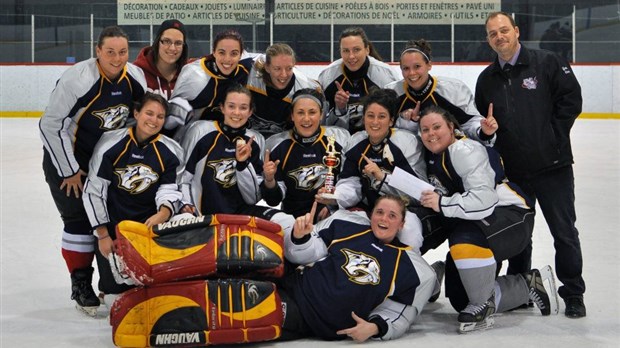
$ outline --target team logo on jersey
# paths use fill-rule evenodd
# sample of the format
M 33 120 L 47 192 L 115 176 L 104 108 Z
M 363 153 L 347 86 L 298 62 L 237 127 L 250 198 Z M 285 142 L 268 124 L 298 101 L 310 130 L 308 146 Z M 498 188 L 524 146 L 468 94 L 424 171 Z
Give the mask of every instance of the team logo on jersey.
M 429 183 L 435 187 L 434 191 L 438 192 L 442 195 L 448 195 L 451 193 L 448 190 L 435 175 L 430 174 L 428 175 Z
M 394 161 L 394 156 L 392 152 L 391 151 L 390 146 L 386 144 L 384 147 L 383 151 L 383 155 L 382 153 L 384 159 L 387 160 L 390 165 L 393 165 Z
M 101 128 L 106 130 L 110 130 L 117 129 L 123 126 L 129 114 L 129 109 L 125 104 L 120 104 L 103 110 L 97 111 L 93 111 L 92 114 L 101 120 Z
M 526 89 L 531 90 L 536 89 L 537 87 L 538 82 L 536 77 L 532 77 L 524 79 L 521 86 Z
M 326 169 L 323 165 L 317 164 L 313 164 L 313 165 L 302 167 L 288 173 L 288 176 L 294 179 L 296 183 L 296 188 L 302 190 L 309 190 L 319 189 L 323 184 L 325 179 Z
M 119 188 L 123 189 L 133 194 L 139 194 L 145 191 L 159 179 L 159 175 L 146 165 L 140 164 L 135 165 L 129 165 L 125 168 L 116 169 L 115 172 L 119 178 Z
M 222 160 L 208 162 L 207 165 L 213 169 L 214 173 L 214 180 L 220 184 L 225 188 L 228 188 L 236 185 L 237 180 L 236 175 L 236 159 L 224 159 Z
M 353 251 L 345 248 L 341 250 L 346 257 L 346 261 L 342 268 L 348 275 L 350 280 L 358 284 L 367 285 L 377 285 L 380 281 L 380 269 L 378 261 L 374 257 L 358 252 Z
M 363 105 L 359 104 L 352 104 L 354 103 L 348 105 L 349 124 L 357 129 L 362 129 L 364 128 L 363 123 Z M 351 93 L 350 98 L 352 98 L 355 96 Z
M 275 122 L 269 121 L 257 116 L 254 113 L 249 120 L 249 128 L 261 133 L 274 133 L 272 134 L 278 133 L 284 130 L 280 125 Z

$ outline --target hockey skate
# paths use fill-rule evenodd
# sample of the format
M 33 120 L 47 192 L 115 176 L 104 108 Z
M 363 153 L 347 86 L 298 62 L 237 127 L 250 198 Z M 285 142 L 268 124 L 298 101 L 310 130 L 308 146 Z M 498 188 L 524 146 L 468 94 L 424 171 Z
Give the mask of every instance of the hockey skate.
M 435 261 L 431 266 L 435 272 L 436 273 L 437 281 L 437 287 L 435 291 L 428 301 L 429 303 L 433 303 L 436 302 L 439 297 L 441 293 L 441 284 L 442 284 L 445 272 L 445 262 L 441 261 Z
M 91 285 L 92 279 L 92 275 L 94 270 L 91 266 L 87 268 L 77 269 L 71 274 L 72 290 L 71 300 L 75 300 L 77 309 L 92 317 L 97 316 L 97 310 L 100 305 L 100 302 Z
M 529 298 L 539 309 L 544 317 L 551 314 L 558 314 L 559 310 L 558 298 L 554 275 L 551 267 L 547 265 L 539 270 L 535 269 L 527 272 L 523 275 L 529 288 Z
M 458 320 L 460 325 L 459 329 L 459 333 L 465 333 L 493 328 L 494 320 L 493 316 L 495 312 L 494 294 L 483 304 L 468 304 L 466 308 L 459 313 Z

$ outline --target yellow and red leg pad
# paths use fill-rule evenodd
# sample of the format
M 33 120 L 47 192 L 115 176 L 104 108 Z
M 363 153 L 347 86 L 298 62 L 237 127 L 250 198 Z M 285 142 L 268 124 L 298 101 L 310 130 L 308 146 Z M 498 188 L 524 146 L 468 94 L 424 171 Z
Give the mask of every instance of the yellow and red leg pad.
M 143 224 L 131 221 L 123 221 L 116 226 L 117 238 L 115 242 L 115 252 L 123 265 L 121 272 L 135 280 L 138 284 L 149 285 L 193 278 L 203 278 L 209 275 L 249 277 L 281 277 L 284 271 L 283 234 L 280 225 L 255 217 L 242 215 L 216 214 L 160 224 L 150 228 Z
M 134 288 L 120 295 L 111 307 L 110 314 L 110 323 L 113 329 L 114 344 L 121 347 L 198 346 L 266 341 L 280 337 L 283 321 L 282 304 L 274 284 L 270 282 L 239 279 L 218 279 L 214 280 L 188 281 L 154 285 L 150 287 Z

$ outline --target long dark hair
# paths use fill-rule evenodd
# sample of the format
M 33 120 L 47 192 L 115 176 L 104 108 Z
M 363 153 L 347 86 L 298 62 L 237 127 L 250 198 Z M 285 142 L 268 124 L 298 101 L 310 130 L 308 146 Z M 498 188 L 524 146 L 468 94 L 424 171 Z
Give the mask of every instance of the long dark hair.
M 350 27 L 343 30 L 339 38 L 339 43 L 344 37 L 355 36 L 359 36 L 362 40 L 364 44 L 364 47 L 369 48 L 369 55 L 378 60 L 382 62 L 382 58 L 368 38 L 364 30 L 360 27 Z
M 182 52 L 179 58 L 175 63 L 177 71 L 180 71 L 184 65 L 186 65 L 188 60 L 189 54 L 189 48 L 187 42 L 187 37 L 184 33 L 183 43 L 183 47 Z M 161 37 L 163 34 L 164 30 L 155 38 L 152 45 L 151 54 L 152 55 L 154 64 L 156 65 L 159 59 L 159 50 Z M 177 29 L 175 28 L 169 28 L 172 29 Z

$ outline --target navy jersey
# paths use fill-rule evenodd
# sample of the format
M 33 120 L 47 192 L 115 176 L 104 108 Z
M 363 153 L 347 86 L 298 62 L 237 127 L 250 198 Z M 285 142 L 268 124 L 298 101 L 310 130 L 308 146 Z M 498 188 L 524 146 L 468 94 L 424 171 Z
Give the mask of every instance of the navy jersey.
M 335 145 L 336 151 L 342 155 L 343 145 L 349 140 L 349 133 L 341 127 L 321 127 L 315 136 L 308 138 L 302 138 L 292 130 L 277 134 L 269 138 L 266 145 L 270 152 L 270 161 L 280 160 L 275 177 L 278 184 L 274 189 L 267 189 L 263 183 L 261 187 L 265 201 L 272 206 L 282 203 L 281 209 L 285 212 L 291 214 L 296 217 L 309 212 L 314 201 L 317 191 L 324 186 L 327 169 L 323 162 L 328 142 L 327 137 L 332 135 L 336 140 Z M 340 172 L 340 164 L 333 172 L 336 178 Z
M 342 208 L 349 208 L 363 202 L 367 208 L 372 207 L 377 198 L 382 194 L 386 193 L 401 194 L 397 190 L 389 186 L 390 176 L 396 166 L 403 170 L 424 180 L 426 179 L 426 173 L 421 142 L 409 131 L 398 129 L 392 129 L 382 143 L 375 147 L 370 143 L 366 131 L 359 132 L 352 136 L 345 148 L 344 160 L 341 173 L 336 186 L 336 195 L 338 203 Z M 386 175 L 384 181 L 378 181 L 362 172 L 366 162 L 361 155 L 364 155 L 377 164 Z
M 157 135 L 142 144 L 137 143 L 133 128 L 112 131 L 103 135 L 96 147 L 91 161 L 89 174 L 84 187 L 84 205 L 93 228 L 109 223 L 116 224 L 125 219 L 143 222 L 156 213 L 162 205 L 168 207 L 173 214 L 179 207 L 182 196 L 177 184 L 177 178 L 182 172 L 182 163 L 183 153 L 179 144 L 163 135 Z
M 481 141 L 482 140 L 487 141 L 490 145 L 494 141 L 495 137 L 484 137 L 484 140 L 480 138 L 481 127 L 480 123 L 483 117 L 478 111 L 474 102 L 474 98 L 472 93 L 466 85 L 461 81 L 456 79 L 445 77 L 434 77 L 429 75 L 429 81 L 427 86 L 421 91 L 417 93 L 408 86 L 407 82 L 402 79 L 391 83 L 384 87 L 395 90 L 399 96 L 398 100 L 399 104 L 398 112 L 400 113 L 408 109 L 412 109 L 416 107 L 416 103 L 420 101 L 420 110 L 424 110 L 427 106 L 436 105 L 450 112 L 456 118 L 464 132 L 470 138 Z M 408 129 L 415 133 L 418 133 L 418 123 L 413 121 L 406 120 L 400 117 L 396 121 L 395 127 Z
M 285 236 L 285 252 L 290 261 L 311 266 L 306 266 L 295 284 L 293 293 L 301 314 L 315 335 L 327 339 L 343 338 L 335 334 L 338 330 L 353 327 L 357 324 L 351 316 L 351 311 L 366 320 L 375 315 L 380 315 L 390 328 L 383 339 L 397 338 L 407 330 L 430 296 L 435 282 L 434 272 L 422 258 L 396 239 L 387 245 L 373 235 L 368 218 L 346 211 L 338 211 L 331 217 L 317 224 L 312 231 L 309 239 L 301 244 L 295 244 L 289 236 Z M 388 302 L 390 306 L 391 311 L 382 311 Z M 406 321 L 405 326 L 399 321 Z
M 394 70 L 387 64 L 376 59 L 374 57 L 368 56 L 364 64 L 358 71 L 352 72 L 345 66 L 342 59 L 338 59 L 332 63 L 324 70 L 319 74 L 319 82 L 323 88 L 325 95 L 330 107 L 327 123 L 337 125 L 347 129 L 353 134 L 363 129 L 362 117 L 363 115 L 361 102 L 361 98 L 367 95 L 371 87 L 375 87 L 382 88 L 389 83 L 398 80 L 398 77 Z M 349 101 L 346 109 L 342 114 L 335 106 L 335 96 L 338 90 L 335 82 L 341 83 L 342 89 L 350 93 Z
M 441 194 L 440 207 L 442 214 L 447 217 L 455 217 L 470 220 L 476 220 L 481 219 L 491 214 L 496 206 L 503 206 L 514 205 L 526 209 L 533 207 L 533 203 L 521 190 L 517 185 L 506 179 L 499 154 L 492 148 L 486 147 L 471 139 L 461 138 L 454 142 L 444 151 L 438 154 L 434 154 L 427 150 L 425 152 L 429 182 L 435 186 L 435 190 Z
M 251 72 L 246 86 L 252 93 L 255 107 L 254 112 L 249 121 L 249 127 L 259 132 L 266 138 L 291 128 L 293 126 L 289 123 L 291 112 L 291 107 L 292 97 L 297 90 L 307 88 L 311 88 L 320 91 L 321 89 L 318 82 L 309 78 L 296 68 L 293 69 L 293 75 L 291 80 L 287 86 L 282 90 L 278 90 L 266 85 L 260 74 L 254 67 Z
M 253 63 L 253 57 L 244 52 L 235 70 L 229 75 L 225 76 L 218 72 L 216 63 L 211 56 L 204 57 L 184 66 L 179 75 L 172 95 L 170 109 L 165 128 L 170 129 L 189 123 L 192 119 L 211 120 L 219 120 L 223 118 L 220 109 L 220 104 L 224 102 L 225 93 L 229 87 L 235 84 L 245 85 L 247 81 L 249 72 Z
M 232 132 L 227 133 L 218 121 L 197 121 L 191 125 L 183 139 L 182 146 L 185 151 L 185 171 L 182 176 L 181 185 L 185 201 L 192 204 L 203 214 L 226 213 L 237 213 L 248 205 L 253 205 L 260 201 L 259 185 L 262 181 L 262 172 L 263 168 L 262 155 L 264 144 L 264 138 L 258 133 L 249 129 L 245 129 L 236 133 Z M 236 142 L 241 139 L 246 142 L 254 136 L 251 157 L 244 163 L 238 163 L 236 159 Z
M 104 75 L 95 57 L 84 61 L 80 62 L 66 70 L 59 80 L 51 95 L 49 103 L 39 123 L 42 141 L 52 160 L 60 177 L 65 178 L 75 175 L 80 169 L 87 171 L 94 147 L 104 132 L 117 129 L 123 127 L 133 110 L 133 101 L 138 100 L 142 97 L 146 89 L 146 81 L 142 70 L 130 63 L 126 64 L 118 79 L 111 81 Z

